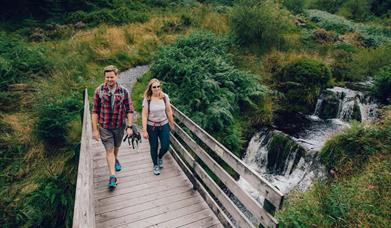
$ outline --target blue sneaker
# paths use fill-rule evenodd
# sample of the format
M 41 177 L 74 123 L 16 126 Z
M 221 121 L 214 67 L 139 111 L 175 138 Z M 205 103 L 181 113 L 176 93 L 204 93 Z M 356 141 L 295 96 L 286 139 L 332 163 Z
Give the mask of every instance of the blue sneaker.
M 163 159 L 158 159 L 158 164 L 161 169 L 164 167 L 163 163 Z
M 154 165 L 156 166 L 153 166 L 153 171 L 154 175 L 159 175 L 160 173 L 160 169 L 158 165 Z
M 109 181 L 108 188 L 112 191 L 116 188 L 117 184 L 117 179 L 115 175 L 111 175 L 109 178 Z
M 118 160 L 116 158 L 115 163 L 115 171 L 119 172 L 120 170 L 121 172 L 122 167 Z

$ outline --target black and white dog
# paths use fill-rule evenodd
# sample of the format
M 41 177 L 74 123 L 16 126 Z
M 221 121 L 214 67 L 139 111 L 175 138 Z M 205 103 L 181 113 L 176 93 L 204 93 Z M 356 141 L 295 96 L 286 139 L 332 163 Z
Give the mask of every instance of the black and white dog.
M 135 149 L 135 142 L 137 146 L 138 149 L 138 144 L 142 142 L 141 139 L 141 135 L 136 125 L 132 125 L 133 134 L 129 137 L 128 136 L 125 132 L 125 138 L 124 136 L 123 142 L 125 142 L 127 138 L 128 140 L 129 148 L 132 144 L 133 149 Z

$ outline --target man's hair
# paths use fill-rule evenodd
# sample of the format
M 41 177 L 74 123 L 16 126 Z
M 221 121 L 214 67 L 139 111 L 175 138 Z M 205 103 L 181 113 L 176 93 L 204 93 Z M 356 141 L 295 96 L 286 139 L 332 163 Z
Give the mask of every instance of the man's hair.
M 106 66 L 104 69 L 104 76 L 106 72 L 114 72 L 117 76 L 119 71 L 118 69 L 118 67 L 117 69 L 114 65 L 108 65 L 110 66 Z

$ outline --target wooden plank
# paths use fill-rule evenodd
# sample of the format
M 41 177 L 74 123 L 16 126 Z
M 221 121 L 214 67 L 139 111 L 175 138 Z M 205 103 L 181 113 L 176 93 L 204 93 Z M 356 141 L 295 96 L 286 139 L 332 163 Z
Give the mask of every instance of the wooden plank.
M 158 176 L 152 176 L 152 171 L 150 176 L 142 178 L 139 178 L 133 181 L 125 182 L 120 182 L 120 179 L 119 182 L 118 187 L 115 192 L 110 192 L 111 195 L 115 195 L 118 194 L 120 189 L 126 189 L 126 187 L 130 187 L 138 185 L 149 184 L 152 188 L 152 184 L 157 184 L 152 182 L 161 182 L 161 184 L 164 184 L 163 180 L 173 177 L 180 177 L 181 173 L 177 170 L 173 171 L 175 172 L 163 172 Z M 109 192 L 107 188 L 108 187 L 103 187 L 95 189 L 95 193 L 98 199 L 101 196 L 105 196 Z
M 94 201 L 93 178 L 93 164 L 92 153 L 90 149 L 91 144 L 90 143 L 92 136 L 92 129 L 89 106 L 88 95 L 87 89 L 85 89 L 84 94 L 84 105 L 83 124 L 83 128 L 82 132 L 80 153 L 79 160 L 77 182 L 76 184 L 75 201 L 73 217 L 73 228 L 79 228 L 90 227 L 95 228 L 95 205 Z
M 183 185 L 183 183 L 178 183 L 182 185 L 177 186 L 173 185 L 171 189 L 166 185 L 165 188 L 147 189 L 151 191 L 141 191 L 128 195 L 122 195 L 111 198 L 108 202 L 102 203 L 102 205 L 97 207 L 96 213 L 97 215 L 106 212 L 115 210 L 120 209 L 134 205 L 156 200 L 162 197 L 171 196 L 176 194 L 180 194 L 187 191 L 191 191 L 191 187 L 187 185 Z
M 191 224 L 197 224 L 196 228 L 203 227 L 207 227 L 208 221 L 211 224 L 209 225 L 220 224 L 219 220 L 218 220 L 210 210 L 208 207 L 207 209 L 191 214 L 187 215 L 164 222 L 160 222 L 156 224 L 147 227 L 150 227 L 148 228 L 157 227 L 171 227 L 169 228 L 189 226 Z M 200 222 L 200 221 L 204 221 L 206 220 L 207 222 L 201 223 Z
M 191 190 L 190 190 L 173 196 L 170 196 L 159 198 L 155 200 L 151 200 L 131 205 L 130 206 L 115 210 L 106 212 L 96 215 L 97 223 L 102 222 L 113 219 L 122 217 L 126 215 L 136 214 L 137 213 L 141 211 L 144 211 L 153 209 L 157 207 L 162 207 L 166 205 L 181 201 L 190 200 L 195 203 L 195 196 L 193 191 Z M 127 221 L 131 222 L 130 220 Z
M 108 227 L 121 226 L 125 225 L 125 227 L 142 227 L 150 225 L 160 221 L 167 221 L 165 220 L 155 220 L 155 218 L 163 214 L 162 219 L 166 218 L 169 213 L 173 213 L 176 214 L 175 218 L 180 216 L 184 214 L 188 214 L 205 209 L 201 202 L 197 202 L 195 201 L 197 197 L 187 199 L 183 200 L 174 202 L 167 205 L 161 206 L 157 206 L 151 209 L 140 211 L 136 213 L 128 212 L 130 213 L 121 217 L 108 220 L 101 223 L 97 223 L 97 227 Z
M 257 190 L 262 193 L 263 196 L 278 209 L 281 208 L 284 195 L 275 187 L 259 174 L 250 168 L 240 159 L 236 157 L 236 156 L 220 143 L 190 119 L 176 108 L 177 107 L 172 106 L 173 111 L 174 115 L 200 139 L 210 148 L 217 154 L 238 173 L 245 179 Z
M 256 217 L 258 225 L 260 223 L 266 227 L 274 227 L 278 224 L 277 220 L 266 211 L 262 208 L 260 204 L 238 185 L 236 181 L 215 161 L 181 128 L 177 124 L 175 131 L 181 138 L 197 155 L 212 171 L 230 190 L 250 212 Z
M 138 168 L 140 169 L 128 170 L 126 169 L 116 173 L 117 178 L 124 180 L 123 179 L 123 178 L 133 176 L 144 174 L 150 174 L 152 171 L 152 169 L 150 165 L 147 165 L 149 166 Z M 108 182 L 108 174 L 97 177 L 94 177 L 94 184 L 96 184 L 102 182 Z M 174 166 L 173 162 L 169 161 L 168 161 L 164 163 L 164 169 L 166 170 L 171 169 L 176 166 Z
M 200 182 L 195 178 L 195 183 L 192 184 L 196 186 L 197 190 L 214 213 L 225 227 L 234 227 L 234 226 L 230 220 L 220 207 L 206 190 Z M 173 146 L 178 149 L 176 150 L 172 147 L 170 147 L 171 153 L 172 155 L 179 153 L 185 159 L 188 164 L 191 164 L 192 169 L 191 167 L 192 172 L 194 172 L 195 161 L 190 154 L 179 142 L 176 138 L 176 137 L 171 134 L 171 141 L 173 145 Z M 186 167 L 187 168 L 186 164 L 182 165 Z M 194 176 L 194 174 L 191 175 Z M 180 163 L 179 161 L 178 164 Z
M 152 170 L 152 162 L 150 163 L 143 163 L 137 162 L 135 163 L 128 163 L 128 165 L 124 164 L 125 165 L 122 171 L 118 172 L 120 173 L 124 172 L 122 173 L 132 172 L 136 170 L 147 168 L 150 168 L 148 169 Z M 104 167 L 100 168 L 94 169 L 94 176 L 95 178 L 102 177 L 108 177 L 109 173 L 107 167 Z
M 136 163 L 150 161 L 151 159 L 150 155 L 145 153 L 143 154 L 138 154 L 132 157 L 123 159 L 120 159 L 121 164 L 124 163 L 124 165 L 127 164 L 132 163 Z M 102 159 L 100 160 L 96 160 L 94 163 L 94 169 L 96 168 L 107 167 L 107 163 L 106 159 Z
M 173 177 L 169 177 L 162 179 L 158 179 L 160 178 L 155 179 L 143 184 L 130 186 L 126 188 L 118 188 L 113 192 L 104 191 L 98 195 L 96 193 L 96 198 L 97 200 L 101 200 L 114 197 L 120 195 L 127 194 L 149 188 L 160 185 L 164 183 L 168 185 L 169 183 L 183 181 L 182 178 L 184 177 L 180 176 L 171 176 Z
M 150 168 L 147 172 L 141 173 L 137 175 L 133 175 L 122 177 L 117 177 L 117 181 L 118 185 L 121 185 L 121 188 L 123 183 L 125 183 L 139 181 L 136 183 L 143 183 L 146 179 L 151 177 L 152 170 Z M 100 181 L 95 183 L 94 186 L 96 190 L 104 188 L 107 188 L 108 180 L 109 179 L 104 179 L 106 180 Z M 179 174 L 178 170 L 176 167 L 170 166 L 172 167 L 166 167 L 164 171 L 166 172 L 164 173 L 173 173 L 173 174 L 177 173 Z M 164 175 L 163 171 L 161 175 L 164 176 Z
M 208 206 L 204 204 L 206 203 L 195 203 L 197 204 L 192 204 L 184 206 L 175 210 L 170 210 L 164 213 L 161 213 L 157 215 L 147 219 L 140 220 L 136 222 L 130 223 L 120 226 L 118 227 L 141 227 L 150 226 L 157 223 L 162 222 L 164 222 L 170 220 L 190 214 L 191 214 L 204 210 Z
M 193 228 L 206 227 L 207 227 L 215 225 L 220 224 L 218 220 L 208 217 L 199 220 L 192 223 L 190 223 L 179 227 Z

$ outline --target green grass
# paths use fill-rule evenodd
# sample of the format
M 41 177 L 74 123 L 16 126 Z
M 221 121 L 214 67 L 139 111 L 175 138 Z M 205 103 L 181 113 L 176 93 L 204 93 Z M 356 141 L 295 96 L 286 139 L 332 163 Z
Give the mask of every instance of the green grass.
M 8 83 L 25 83 L 38 90 L 36 92 L 26 91 L 14 96 L 17 92 L 4 91 L 0 94 L 1 104 L 16 104 L 0 111 L 1 120 L 0 125 L 0 149 L 2 154 L 0 182 L 4 186 L 0 193 L 0 220 L 5 227 L 60 226 L 70 225 L 73 195 L 70 190 L 66 199 L 58 198 L 60 187 L 65 185 L 72 189 L 76 179 L 77 151 L 74 150 L 80 139 L 81 134 L 79 113 L 75 112 L 65 123 L 66 128 L 63 145 L 45 145 L 33 132 L 34 125 L 42 116 L 39 111 L 42 106 L 58 102 L 67 107 L 64 103 L 68 98 L 81 97 L 81 93 L 86 87 L 91 97 L 95 89 L 103 80 L 102 69 L 105 65 L 114 64 L 123 70 L 139 65 L 151 63 L 156 52 L 167 45 L 174 43 L 178 35 L 200 30 L 206 30 L 218 35 L 226 36 L 229 31 L 229 16 L 232 8 L 230 6 L 204 5 L 191 1 L 182 1 L 174 6 L 151 7 L 147 18 L 143 16 L 145 11 L 140 9 L 135 18 L 128 12 L 138 12 L 138 8 L 99 11 L 102 15 L 91 12 L 79 16 L 88 18 L 99 17 L 96 24 L 91 24 L 83 29 L 76 29 L 71 25 L 49 27 L 31 21 L 15 33 L 0 33 L 0 73 L 6 80 L 0 83 L 0 87 L 6 89 Z M 324 206 L 329 203 L 334 204 L 340 194 L 351 197 L 353 203 L 355 201 L 353 188 L 360 186 L 343 182 L 334 190 L 322 191 L 323 186 L 330 187 L 331 183 L 321 183 L 315 186 L 309 202 L 308 212 L 319 213 L 309 217 L 319 222 L 324 220 L 329 224 L 334 224 L 328 213 L 338 219 L 358 217 L 363 210 L 368 215 L 362 224 L 372 225 L 369 221 L 376 225 L 388 225 L 384 215 L 389 207 L 389 197 L 387 193 L 374 191 L 383 197 L 385 205 L 378 205 L 370 197 L 360 205 L 349 202 L 343 205 L 337 205 L 325 210 Z M 293 31 L 288 34 L 290 51 L 278 52 L 272 50 L 266 54 L 261 52 L 243 51 L 241 47 L 235 46 L 230 47 L 229 55 L 234 54 L 234 67 L 257 74 L 262 81 L 268 82 L 273 74 L 268 67 L 282 67 L 286 63 L 303 56 L 324 60 L 330 59 L 330 47 L 318 43 L 314 50 L 301 43 L 299 31 Z M 368 186 L 364 180 L 371 179 L 371 186 L 389 186 L 389 179 L 380 179 L 375 175 L 387 175 L 388 156 L 381 157 L 378 153 L 377 157 L 370 156 L 368 164 L 361 167 L 366 170 L 374 170 L 372 177 L 368 173 L 354 177 L 363 186 Z M 230 135 L 222 133 L 220 137 L 239 137 L 238 144 L 243 145 L 250 139 L 255 130 L 250 122 L 235 114 Z M 143 93 L 147 83 L 153 75 L 146 73 L 133 88 L 132 95 L 135 109 L 140 112 Z M 271 100 L 265 104 L 264 109 L 249 113 L 258 123 L 270 123 L 272 119 L 271 112 L 276 104 Z M 291 214 L 298 221 L 305 221 L 307 215 L 298 209 L 307 207 L 297 207 Z M 105 23 L 103 16 L 111 17 L 114 11 L 124 13 L 112 18 L 111 22 Z M 42 32 L 43 38 L 30 42 L 33 31 L 38 33 Z M 374 213 L 367 213 L 371 208 L 359 209 L 370 205 L 380 206 Z M 367 31 L 375 35 L 382 34 L 388 31 L 375 29 Z M 346 215 L 345 208 L 357 208 L 357 212 Z M 62 210 L 54 220 L 50 213 L 57 210 Z M 320 193 L 327 193 L 326 201 L 320 200 Z M 291 205 L 299 204 L 292 195 Z M 281 217 L 288 225 L 291 220 Z M 50 183 L 48 189 L 42 183 Z M 376 157 L 379 161 L 378 166 L 375 165 Z M 166 91 L 173 98 L 172 91 Z M 66 224 L 57 223 L 66 220 Z M 317 208 L 313 205 L 324 205 Z
M 389 189 L 391 182 L 391 110 L 388 106 L 383 113 L 383 120 L 374 127 L 355 126 L 332 139 L 322 150 L 322 159 L 328 168 L 333 167 L 337 173 L 336 178 L 314 184 L 308 192 L 303 193 L 299 192 L 291 193 L 282 209 L 277 216 L 282 226 L 308 227 L 321 225 L 327 227 L 389 227 L 391 223 L 389 216 L 391 205 L 391 193 Z

